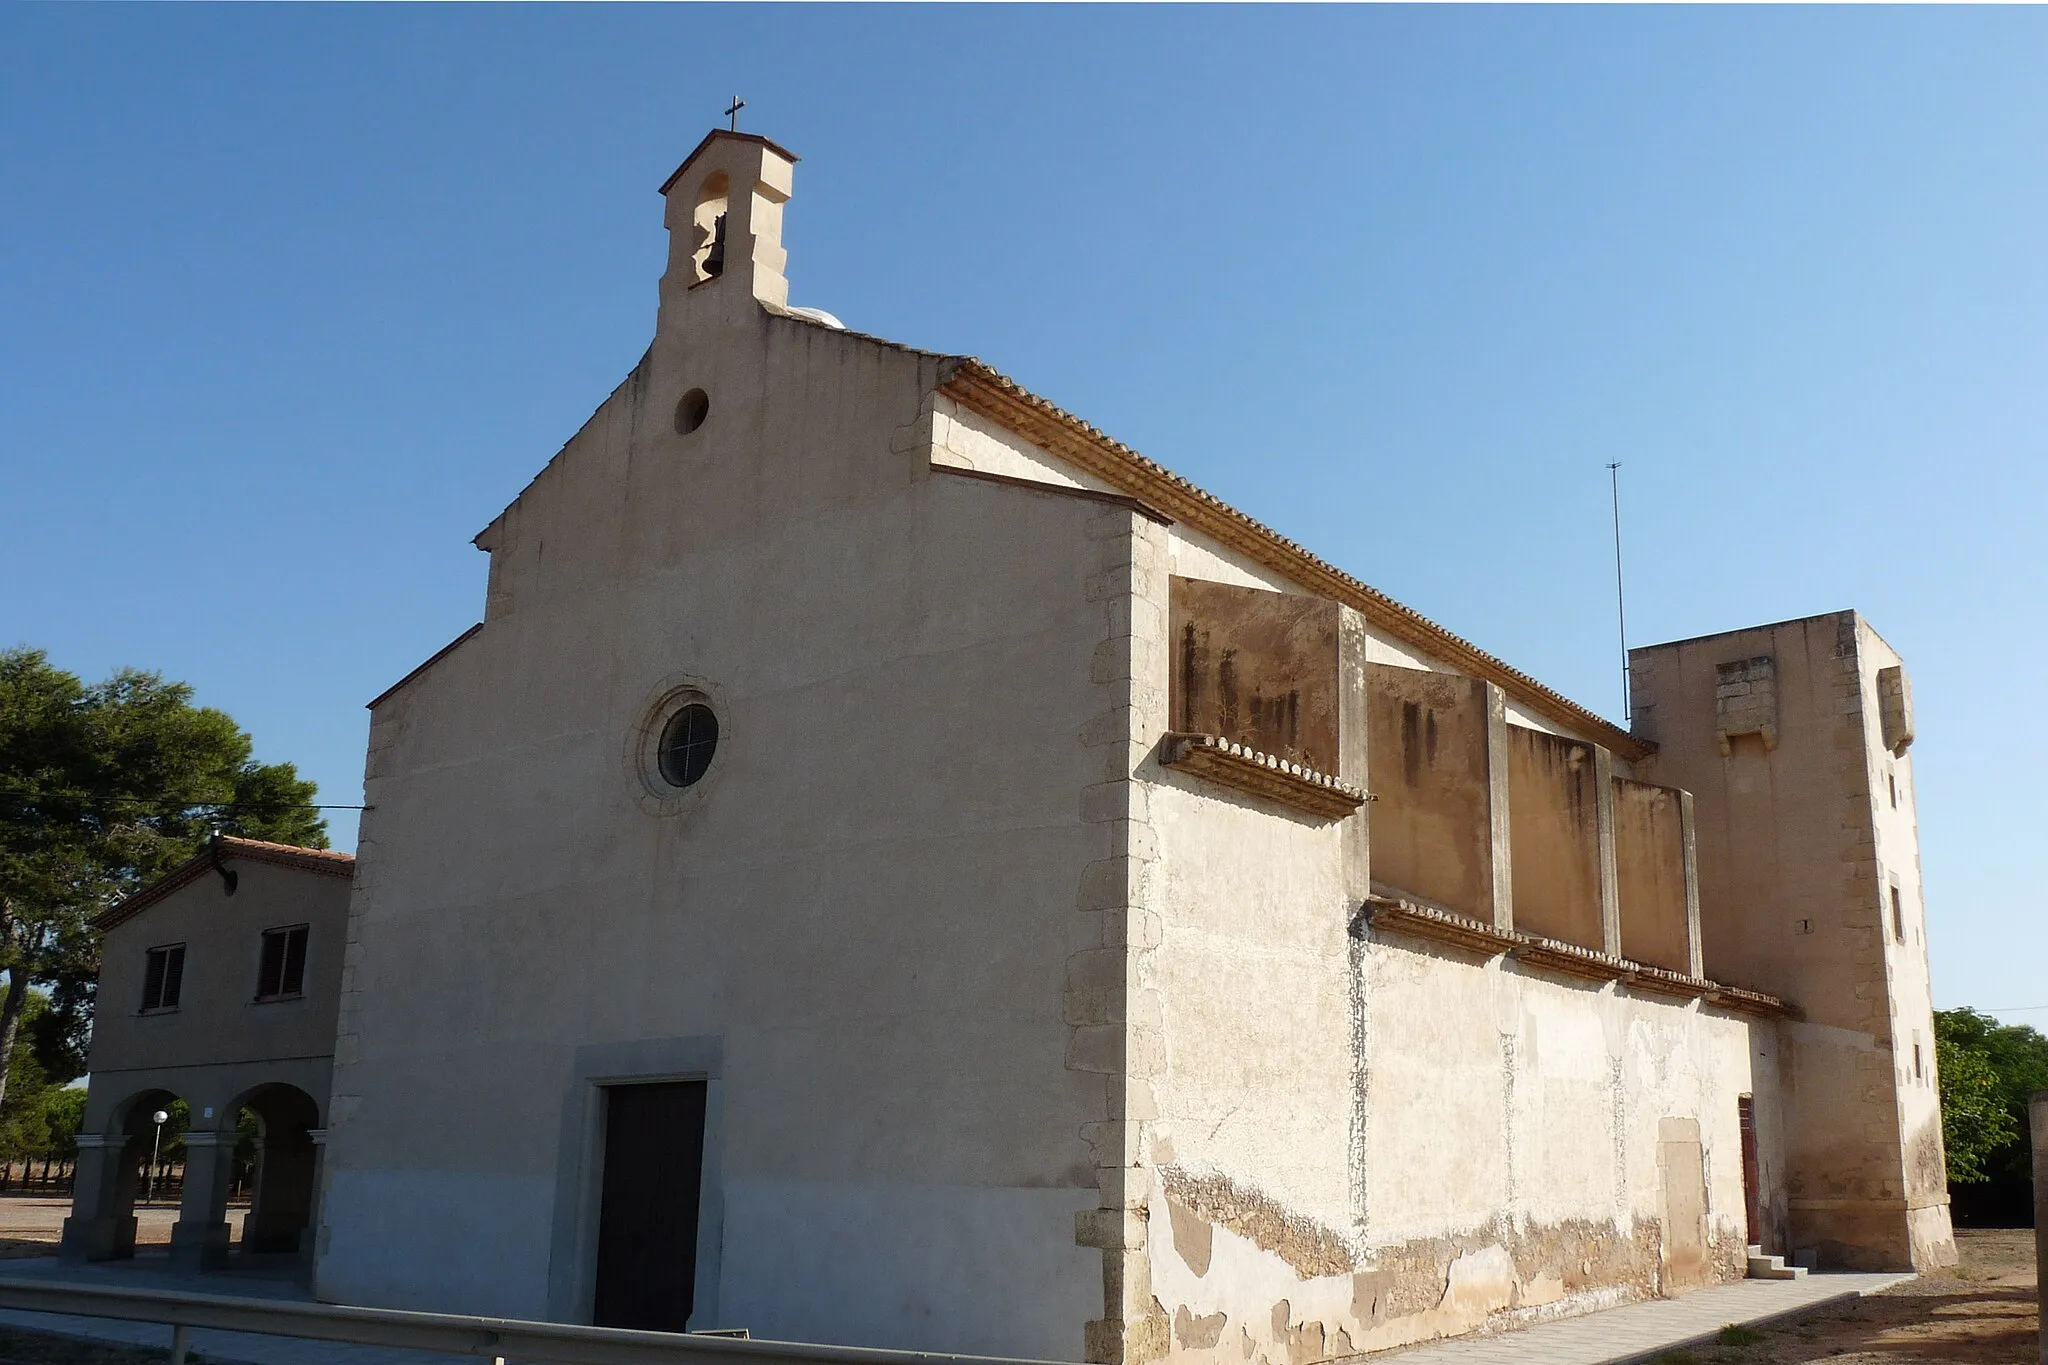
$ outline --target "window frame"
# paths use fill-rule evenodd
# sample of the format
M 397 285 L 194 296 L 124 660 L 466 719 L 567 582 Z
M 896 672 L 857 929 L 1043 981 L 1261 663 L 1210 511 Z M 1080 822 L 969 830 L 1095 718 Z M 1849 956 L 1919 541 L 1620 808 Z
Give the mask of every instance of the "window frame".
M 183 971 L 188 947 L 187 941 L 149 946 L 146 950 L 141 1003 L 136 1013 L 148 1015 L 176 1012 L 181 1008 Z M 163 971 L 152 981 L 154 963 L 160 960 L 165 964 Z M 151 1000 L 153 984 L 155 989 L 155 1003 Z
M 661 779 L 678 793 L 701 784 L 715 760 L 721 736 L 721 728 L 717 712 L 703 700 L 692 698 L 676 708 L 661 725 L 655 747 L 656 769 Z M 698 731 L 699 723 L 708 724 L 708 737 Z M 696 762 L 696 750 L 703 754 L 701 763 Z M 684 730 L 681 736 L 675 735 L 679 725 Z
M 252 1003 L 263 1004 L 303 999 L 306 967 L 310 949 L 310 922 L 300 923 L 265 928 L 260 934 L 256 989 Z M 276 990 L 267 990 L 271 966 L 270 949 L 273 942 L 280 944 L 276 968 Z M 292 979 L 292 949 L 295 938 L 298 947 L 296 983 Z M 284 989 L 293 984 L 294 989 Z
M 722 784 L 738 752 L 734 747 L 743 728 L 733 706 L 713 681 L 693 673 L 670 673 L 643 695 L 638 722 L 624 733 L 620 756 L 635 804 L 644 814 L 659 818 L 687 818 L 704 804 Z M 661 774 L 661 740 L 670 720 L 693 702 L 708 708 L 718 728 L 717 749 L 698 781 L 683 789 L 673 785 Z

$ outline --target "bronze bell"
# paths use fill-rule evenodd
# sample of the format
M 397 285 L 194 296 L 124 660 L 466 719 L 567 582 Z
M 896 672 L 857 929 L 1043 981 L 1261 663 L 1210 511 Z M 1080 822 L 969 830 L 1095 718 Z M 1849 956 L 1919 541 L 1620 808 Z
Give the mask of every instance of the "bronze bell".
M 704 270 L 707 277 L 716 277 L 722 274 L 725 254 L 727 215 L 722 213 L 715 218 L 712 244 L 704 262 Z

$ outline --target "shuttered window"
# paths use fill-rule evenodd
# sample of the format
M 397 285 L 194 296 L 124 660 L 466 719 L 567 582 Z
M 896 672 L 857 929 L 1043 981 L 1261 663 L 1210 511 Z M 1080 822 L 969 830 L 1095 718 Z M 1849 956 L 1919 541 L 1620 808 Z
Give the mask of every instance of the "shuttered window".
M 292 997 L 302 995 L 308 934 L 308 925 L 298 925 L 267 930 L 263 934 L 259 979 L 256 998 L 262 1000 Z
M 185 945 L 177 944 L 152 948 L 147 951 L 142 1011 L 176 1009 L 180 1002 Z

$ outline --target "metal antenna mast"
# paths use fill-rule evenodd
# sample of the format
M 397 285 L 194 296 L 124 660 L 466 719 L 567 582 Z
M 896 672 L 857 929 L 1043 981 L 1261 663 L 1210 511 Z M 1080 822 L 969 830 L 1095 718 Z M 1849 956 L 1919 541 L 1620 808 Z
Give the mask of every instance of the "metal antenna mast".
M 1626 625 L 1621 530 L 1619 512 L 1618 479 L 1619 462 L 1606 464 L 1610 479 L 1616 570 L 1617 612 L 1621 657 L 1621 683 L 1625 722 L 1632 723 L 1629 662 L 1626 640 Z

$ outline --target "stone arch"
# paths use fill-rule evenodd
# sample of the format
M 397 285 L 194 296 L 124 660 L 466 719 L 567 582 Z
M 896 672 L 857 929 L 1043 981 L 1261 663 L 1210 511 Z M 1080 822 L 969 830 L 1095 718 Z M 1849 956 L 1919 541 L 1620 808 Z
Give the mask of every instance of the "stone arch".
M 152 1116 L 184 1097 L 159 1085 L 147 1085 L 116 1103 L 98 1132 L 81 1133 L 72 1214 L 65 1220 L 61 1253 L 70 1260 L 126 1259 L 134 1255 L 137 1225 L 134 1209 L 139 1196 L 145 1192 L 146 1168 L 155 1151 L 156 1125 Z
M 300 1088 L 283 1082 L 264 1082 L 238 1094 L 226 1109 L 231 1125 L 239 1111 L 247 1108 L 256 1119 L 257 1145 L 250 1209 L 243 1226 L 242 1249 L 250 1253 L 297 1253 L 310 1248 L 311 1225 L 318 1182 L 318 1140 L 321 1133 L 320 1103 Z

